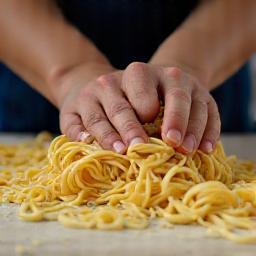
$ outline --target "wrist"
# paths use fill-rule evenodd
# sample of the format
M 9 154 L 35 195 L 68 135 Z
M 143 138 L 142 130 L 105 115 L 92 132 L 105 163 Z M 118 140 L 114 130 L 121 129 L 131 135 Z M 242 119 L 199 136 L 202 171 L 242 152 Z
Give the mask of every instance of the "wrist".
M 61 107 L 64 99 L 69 92 L 73 87 L 80 86 L 81 84 L 85 84 L 103 74 L 109 73 L 115 70 L 107 60 L 103 59 L 97 62 L 84 62 L 69 68 L 60 72 L 49 80 L 49 86 L 54 99 L 54 103 L 57 108 Z

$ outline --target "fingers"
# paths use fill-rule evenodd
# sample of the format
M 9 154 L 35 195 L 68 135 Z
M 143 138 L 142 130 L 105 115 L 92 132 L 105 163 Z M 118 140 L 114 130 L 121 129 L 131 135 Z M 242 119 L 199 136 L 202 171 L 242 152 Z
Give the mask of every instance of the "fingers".
M 220 118 L 217 105 L 213 98 L 211 97 L 209 102 L 208 105 L 208 118 L 207 123 L 202 140 L 199 148 L 205 152 L 208 153 L 212 152 L 215 147 L 217 142 L 219 139 L 221 129 L 221 125 Z
M 162 139 L 172 146 L 177 147 L 181 144 L 185 135 L 187 128 L 188 124 L 191 105 L 191 91 L 190 87 L 182 86 L 189 82 L 182 78 L 179 70 L 175 68 L 168 68 L 162 75 L 161 79 L 161 83 L 163 87 L 165 103 L 165 107 L 162 128 Z
M 158 81 L 157 77 L 147 64 L 138 62 L 132 62 L 126 69 L 123 75 L 122 84 L 122 88 L 126 95 L 130 103 L 134 109 L 137 115 L 142 123 L 149 122 L 153 121 L 156 117 L 159 111 L 160 106 L 159 102 L 157 89 Z
M 198 85 L 191 77 L 186 75 L 180 69 L 173 67 L 175 68 L 165 68 L 161 75 L 160 79 L 162 88 L 164 92 L 165 104 L 165 108 L 162 129 L 162 138 L 169 144 L 175 147 L 180 151 L 184 153 L 190 153 L 197 149 L 198 147 L 205 152 L 209 153 L 213 151 L 220 134 L 220 120 L 217 105 L 206 89 Z
M 206 99 L 202 98 L 195 99 L 194 98 L 192 102 L 190 115 L 186 133 L 183 141 L 181 146 L 181 150 L 186 153 L 190 153 L 197 149 L 200 143 L 206 126 L 208 113 L 208 107 Z
M 78 141 L 86 143 L 91 143 L 94 139 L 94 137 L 86 131 L 83 131 L 79 133 L 78 136 Z
M 71 139 L 72 140 L 78 140 L 78 134 L 85 130 L 83 126 L 80 118 L 76 113 L 72 113 L 61 111 L 60 114 L 60 126 L 61 132 Z
M 147 137 L 146 133 L 137 118 L 132 107 L 129 103 L 125 98 L 122 91 L 121 91 L 119 86 L 114 84 L 122 82 L 117 80 L 113 77 L 105 76 L 98 79 L 98 81 L 102 87 L 101 93 L 97 95 L 107 116 L 110 121 L 115 128 L 117 130 L 126 146 L 132 145 L 138 143 L 143 143 L 147 142 Z
M 62 131 L 74 140 L 86 141 L 92 137 L 96 139 L 103 148 L 113 150 L 119 153 L 124 153 L 128 145 L 147 142 L 148 138 L 146 133 L 137 118 L 130 104 L 126 99 L 121 88 L 121 77 L 116 74 L 110 74 L 102 75 L 85 87 L 82 87 L 80 91 L 77 94 L 76 102 L 68 105 L 68 111 L 66 114 L 63 110 L 61 115 Z
M 85 86 L 76 87 L 67 99 L 62 107 L 60 117 L 61 129 L 67 136 L 73 140 L 83 141 L 87 142 L 95 138 L 103 148 L 113 150 L 119 153 L 124 153 L 129 145 L 147 142 L 148 137 L 140 122 L 150 122 L 154 120 L 159 111 L 159 104 L 158 93 L 164 96 L 165 105 L 163 121 L 161 130 L 163 141 L 183 152 L 192 152 L 199 147 L 202 151 L 211 152 L 215 146 L 220 134 L 220 120 L 217 105 L 206 89 L 200 87 L 196 81 L 192 77 L 176 67 L 166 68 L 162 68 L 142 63 L 132 63 L 127 67 L 125 71 L 118 71 L 100 76 Z
M 67 137 L 74 141 L 82 141 L 80 142 L 90 143 L 93 139 L 93 138 L 86 130 L 83 124 L 82 123 L 81 118 L 77 114 L 70 112 L 72 113 L 66 112 L 61 112 L 60 117 L 60 122 L 61 130 L 64 135 L 65 133 Z
M 126 148 L 119 135 L 109 122 L 105 114 L 100 105 L 93 101 L 88 101 L 88 102 L 79 106 L 79 112 L 84 125 L 87 131 L 100 143 L 102 147 L 106 149 L 113 150 L 119 153 L 125 153 Z

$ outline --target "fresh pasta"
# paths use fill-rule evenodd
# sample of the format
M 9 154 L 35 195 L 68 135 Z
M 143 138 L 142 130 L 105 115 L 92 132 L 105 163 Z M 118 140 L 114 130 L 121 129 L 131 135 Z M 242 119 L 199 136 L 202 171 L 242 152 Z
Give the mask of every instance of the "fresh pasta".
M 220 236 L 241 243 L 256 243 L 256 182 L 255 163 L 247 161 L 240 161 L 234 156 L 226 156 L 220 141 L 212 154 L 206 154 L 198 150 L 192 155 L 184 155 L 178 152 L 158 138 L 150 137 L 148 144 L 139 144 L 129 147 L 126 154 L 122 155 L 102 149 L 96 141 L 89 144 L 69 141 L 67 137 L 63 135 L 56 137 L 51 143 L 47 153 L 47 148 L 50 140 L 48 135 L 44 133 L 32 141 L 15 145 L 0 145 L 0 202 L 21 204 L 18 216 L 23 220 L 30 221 L 57 220 L 67 227 L 82 228 L 91 228 L 107 230 L 118 230 L 126 228 L 137 229 L 142 229 L 147 227 L 155 220 L 165 225 L 182 224 L 198 224 L 206 227 L 211 235 Z

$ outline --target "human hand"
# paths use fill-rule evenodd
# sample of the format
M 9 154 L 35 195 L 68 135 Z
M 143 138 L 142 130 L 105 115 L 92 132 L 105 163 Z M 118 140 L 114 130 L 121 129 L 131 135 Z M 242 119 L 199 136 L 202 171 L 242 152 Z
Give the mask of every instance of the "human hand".
M 94 75 L 88 75 L 88 67 L 81 67 L 67 74 L 63 80 L 64 87 L 70 87 L 69 91 L 61 101 L 60 114 L 61 131 L 73 140 L 83 140 L 92 136 L 101 144 L 103 148 L 112 150 L 123 154 L 128 146 L 135 143 L 147 142 L 147 135 L 140 123 L 152 122 L 158 114 L 160 106 L 160 97 L 165 101 L 164 115 L 161 133 L 162 138 L 165 142 L 183 152 L 188 153 L 199 148 L 206 152 L 211 152 L 215 146 L 220 134 L 220 119 L 216 103 L 209 93 L 197 79 L 177 67 L 165 67 L 149 64 L 133 62 L 124 70 L 114 70 L 108 67 L 93 68 Z

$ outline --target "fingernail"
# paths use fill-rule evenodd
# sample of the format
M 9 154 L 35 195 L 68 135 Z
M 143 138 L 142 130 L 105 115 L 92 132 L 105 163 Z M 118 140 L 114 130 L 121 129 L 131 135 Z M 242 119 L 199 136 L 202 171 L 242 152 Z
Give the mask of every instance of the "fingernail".
M 83 132 L 85 131 L 81 132 L 80 132 L 78 136 L 78 141 L 82 142 L 86 142 L 89 143 L 89 142 L 92 138 L 92 136 L 87 132 Z
M 194 150 L 195 144 L 195 139 L 193 135 L 187 135 L 184 140 L 182 144 L 182 147 L 188 152 L 192 152 Z
M 117 141 L 113 143 L 113 147 L 116 152 L 119 153 L 123 153 L 125 149 L 125 145 L 120 141 Z
M 210 141 L 207 141 L 203 142 L 202 146 L 203 150 L 207 152 L 208 153 L 212 152 L 213 150 L 213 145 Z
M 180 131 L 179 131 L 175 129 L 170 129 L 167 133 L 166 137 L 172 142 L 176 144 L 179 144 L 181 140 L 182 135 L 181 135 Z
M 145 143 L 145 142 L 142 138 L 138 137 L 136 137 L 132 139 L 129 145 L 131 146 L 137 144 L 141 143 Z

